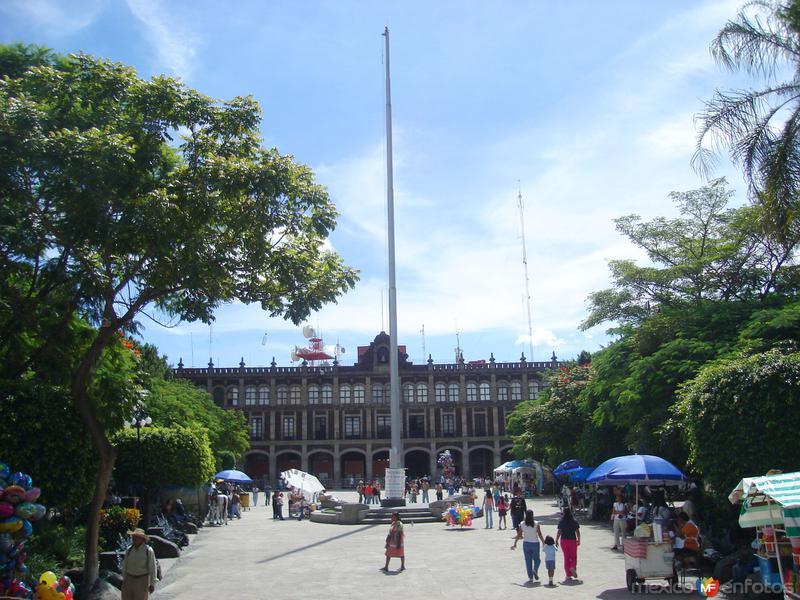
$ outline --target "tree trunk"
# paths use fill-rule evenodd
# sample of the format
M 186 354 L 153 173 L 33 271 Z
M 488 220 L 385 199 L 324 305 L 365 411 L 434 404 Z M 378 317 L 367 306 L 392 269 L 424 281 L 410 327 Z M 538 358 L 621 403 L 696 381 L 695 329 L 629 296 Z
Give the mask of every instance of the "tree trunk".
M 103 350 L 109 343 L 114 333 L 110 328 L 102 328 L 73 373 L 71 390 L 74 403 L 90 435 L 100 463 L 96 480 L 96 486 L 87 518 L 87 533 L 85 549 L 84 575 L 82 583 L 83 597 L 87 597 L 99 574 L 99 565 L 98 542 L 101 510 L 112 474 L 116 458 L 116 450 L 107 437 L 105 429 L 98 419 L 95 408 L 88 394 L 88 387 L 93 370 Z

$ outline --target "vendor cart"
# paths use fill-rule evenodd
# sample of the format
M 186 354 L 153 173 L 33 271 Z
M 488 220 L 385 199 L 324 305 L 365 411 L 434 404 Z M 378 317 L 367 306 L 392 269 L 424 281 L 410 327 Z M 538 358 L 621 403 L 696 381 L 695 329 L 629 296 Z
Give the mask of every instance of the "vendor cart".
M 603 485 L 635 485 L 638 506 L 638 485 L 663 486 L 681 485 L 688 480 L 683 473 L 669 462 L 659 457 L 647 455 L 629 455 L 610 459 L 601 464 L 587 479 L 587 483 Z M 666 579 L 673 587 L 677 580 L 674 565 L 674 555 L 671 542 L 664 541 L 659 527 L 654 538 L 625 538 L 623 544 L 625 557 L 626 583 L 629 591 L 636 592 L 646 579 Z
M 632 592 L 637 591 L 639 587 L 646 579 L 666 579 L 672 588 L 677 581 L 677 576 L 674 569 L 674 555 L 671 543 L 662 541 L 653 541 L 649 539 L 633 538 L 625 538 L 624 543 L 624 549 L 627 589 Z
M 733 503 L 742 502 L 739 523 L 742 528 L 755 527 L 758 545 L 757 555 L 762 583 L 774 591 L 782 591 L 784 600 L 800 600 L 800 472 L 790 473 L 782 473 L 743 479 L 729 495 L 729 500 Z

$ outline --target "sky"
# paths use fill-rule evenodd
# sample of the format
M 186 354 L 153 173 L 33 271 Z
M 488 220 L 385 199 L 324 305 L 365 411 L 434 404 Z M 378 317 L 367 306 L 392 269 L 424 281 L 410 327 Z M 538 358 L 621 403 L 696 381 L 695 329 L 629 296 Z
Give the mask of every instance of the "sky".
M 368 345 L 381 329 L 388 330 L 383 26 L 390 27 L 399 344 L 405 345 L 411 362 L 453 362 L 457 345 L 467 361 L 494 357 L 499 361 L 542 360 L 574 358 L 581 350 L 596 351 L 610 342 L 606 324 L 581 332 L 589 294 L 610 286 L 607 260 L 645 256 L 615 231 L 613 219 L 634 212 L 646 219 L 677 214 L 668 193 L 699 188 L 704 182 L 690 164 L 696 140 L 695 116 L 717 88 L 744 87 L 749 83 L 715 65 L 708 48 L 712 38 L 741 5 L 739 0 L 604 1 L 409 2 L 327 1 L 298 2 L 175 0 L 1 0 L 0 42 L 36 43 L 64 53 L 81 51 L 130 64 L 145 78 L 162 73 L 179 77 L 189 86 L 220 100 L 250 94 L 263 106 L 263 143 L 310 166 L 341 214 L 329 242 L 349 266 L 361 270 L 356 288 L 308 319 L 327 344 L 344 347 L 341 364 L 354 364 L 357 346 Z M 306 344 L 301 328 L 251 306 L 232 304 L 219 308 L 212 328 L 201 323 L 170 323 L 168 328 L 143 318 L 142 340 L 156 345 L 172 364 L 234 366 L 242 359 L 248 366 L 289 365 L 292 349 Z M 519 196 L 523 199 L 533 336 L 528 338 Z M 728 177 L 739 205 L 748 201 L 739 169 L 722 159 L 713 175 Z

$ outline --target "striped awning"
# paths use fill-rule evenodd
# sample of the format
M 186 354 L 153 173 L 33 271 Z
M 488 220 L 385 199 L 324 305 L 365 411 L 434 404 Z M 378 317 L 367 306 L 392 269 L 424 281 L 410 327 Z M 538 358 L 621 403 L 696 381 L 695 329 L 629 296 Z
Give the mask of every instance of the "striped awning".
M 794 472 L 743 479 L 729 495 L 729 500 L 733 503 L 741 501 L 742 505 L 739 521 L 741 527 L 751 527 L 783 523 L 789 537 L 800 537 L 800 472 Z

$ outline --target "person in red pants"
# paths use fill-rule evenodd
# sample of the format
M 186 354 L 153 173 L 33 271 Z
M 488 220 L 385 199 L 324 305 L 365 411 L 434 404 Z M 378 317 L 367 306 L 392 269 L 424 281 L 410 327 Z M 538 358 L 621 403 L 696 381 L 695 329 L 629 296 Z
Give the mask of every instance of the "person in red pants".
M 560 544 L 564 557 L 564 565 L 567 581 L 571 581 L 573 578 L 577 579 L 577 549 L 580 544 L 580 526 L 574 518 L 571 509 L 565 508 L 557 527 L 558 531 L 555 542 L 557 546 Z

